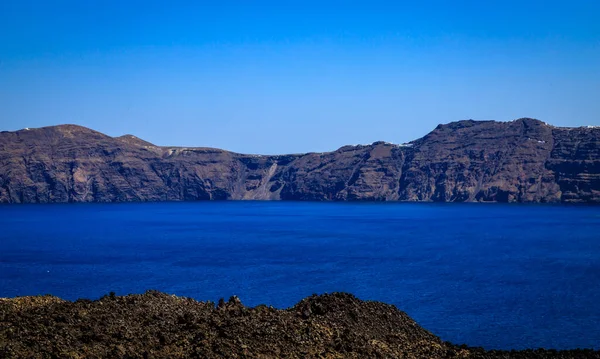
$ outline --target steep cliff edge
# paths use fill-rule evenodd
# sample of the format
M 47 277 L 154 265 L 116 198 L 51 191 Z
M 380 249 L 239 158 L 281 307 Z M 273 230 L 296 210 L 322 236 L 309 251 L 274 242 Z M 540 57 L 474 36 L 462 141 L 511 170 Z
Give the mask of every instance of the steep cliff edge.
M 379 142 L 370 145 L 346 146 L 332 152 L 271 156 L 247 155 L 209 148 L 160 147 L 130 135 L 113 138 L 81 126 L 65 125 L 0 133 L 0 203 L 93 202 L 251 199 L 262 200 L 319 200 L 418 201 L 462 202 L 468 201 L 525 202 L 577 202 L 600 203 L 600 128 L 558 128 L 533 119 L 520 119 L 510 122 L 478 121 L 461 121 L 439 126 L 423 138 L 402 145 Z

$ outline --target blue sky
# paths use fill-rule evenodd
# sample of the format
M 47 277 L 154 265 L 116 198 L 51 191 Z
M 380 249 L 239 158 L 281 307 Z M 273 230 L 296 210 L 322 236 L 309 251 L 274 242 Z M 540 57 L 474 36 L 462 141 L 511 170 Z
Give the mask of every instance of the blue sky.
M 419 2 L 347 1 L 251 1 L 238 2 L 146 1 L 50 1 L 0 0 L 0 130 L 10 130 L 67 123 L 81 124 L 114 136 L 130 133 L 160 145 L 209 146 L 249 153 L 284 153 L 332 150 L 345 144 L 368 143 L 381 140 L 400 143 L 421 137 L 439 124 L 464 119 L 509 120 L 521 117 L 534 117 L 558 126 L 600 125 L 600 1 L 423 1 Z

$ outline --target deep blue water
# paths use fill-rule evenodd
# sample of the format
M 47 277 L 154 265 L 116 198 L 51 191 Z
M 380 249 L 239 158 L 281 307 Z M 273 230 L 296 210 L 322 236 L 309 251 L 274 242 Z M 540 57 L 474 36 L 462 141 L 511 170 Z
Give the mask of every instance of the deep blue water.
M 236 293 L 246 305 L 268 304 L 287 308 L 309 294 L 339 291 L 351 292 L 362 299 L 378 300 L 394 304 L 444 340 L 489 348 L 600 348 L 600 207 L 478 204 L 388 204 L 257 202 L 198 202 L 180 203 L 38 205 L 0 206 L 0 297 L 43 294 L 48 293 L 72 300 L 82 297 L 97 298 L 114 290 L 117 294 L 140 293 L 152 289 L 212 302 Z

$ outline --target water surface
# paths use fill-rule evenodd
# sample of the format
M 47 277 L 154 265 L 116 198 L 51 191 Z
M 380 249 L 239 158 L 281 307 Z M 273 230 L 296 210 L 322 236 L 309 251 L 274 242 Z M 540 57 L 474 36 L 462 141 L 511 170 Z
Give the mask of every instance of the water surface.
M 362 299 L 377 300 L 394 304 L 444 340 L 489 348 L 600 348 L 600 207 L 527 205 L 466 204 L 229 202 L 33 205 L 0 206 L 0 297 L 43 294 L 48 293 L 72 300 L 82 297 L 97 298 L 113 290 L 118 294 L 141 293 L 150 288 L 203 300 L 215 300 L 235 294 L 247 305 L 268 304 L 284 308 L 311 294 L 338 291 L 350 292 Z

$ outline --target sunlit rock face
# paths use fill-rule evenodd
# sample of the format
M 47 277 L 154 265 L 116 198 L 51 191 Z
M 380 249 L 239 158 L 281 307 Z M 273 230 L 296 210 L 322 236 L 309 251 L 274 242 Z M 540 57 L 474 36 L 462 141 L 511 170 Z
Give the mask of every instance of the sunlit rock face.
M 554 127 L 534 119 L 520 119 L 509 122 L 479 121 L 461 121 L 439 126 L 423 138 L 404 144 L 378 142 L 368 145 L 346 146 L 332 152 L 269 156 L 240 154 L 212 148 L 160 147 L 129 135 L 114 138 L 80 126 L 67 125 L 0 133 L 0 203 L 91 202 L 213 200 L 295 200 L 340 201 L 539 202 L 600 202 L 600 128 L 591 127 L 565 128 Z

